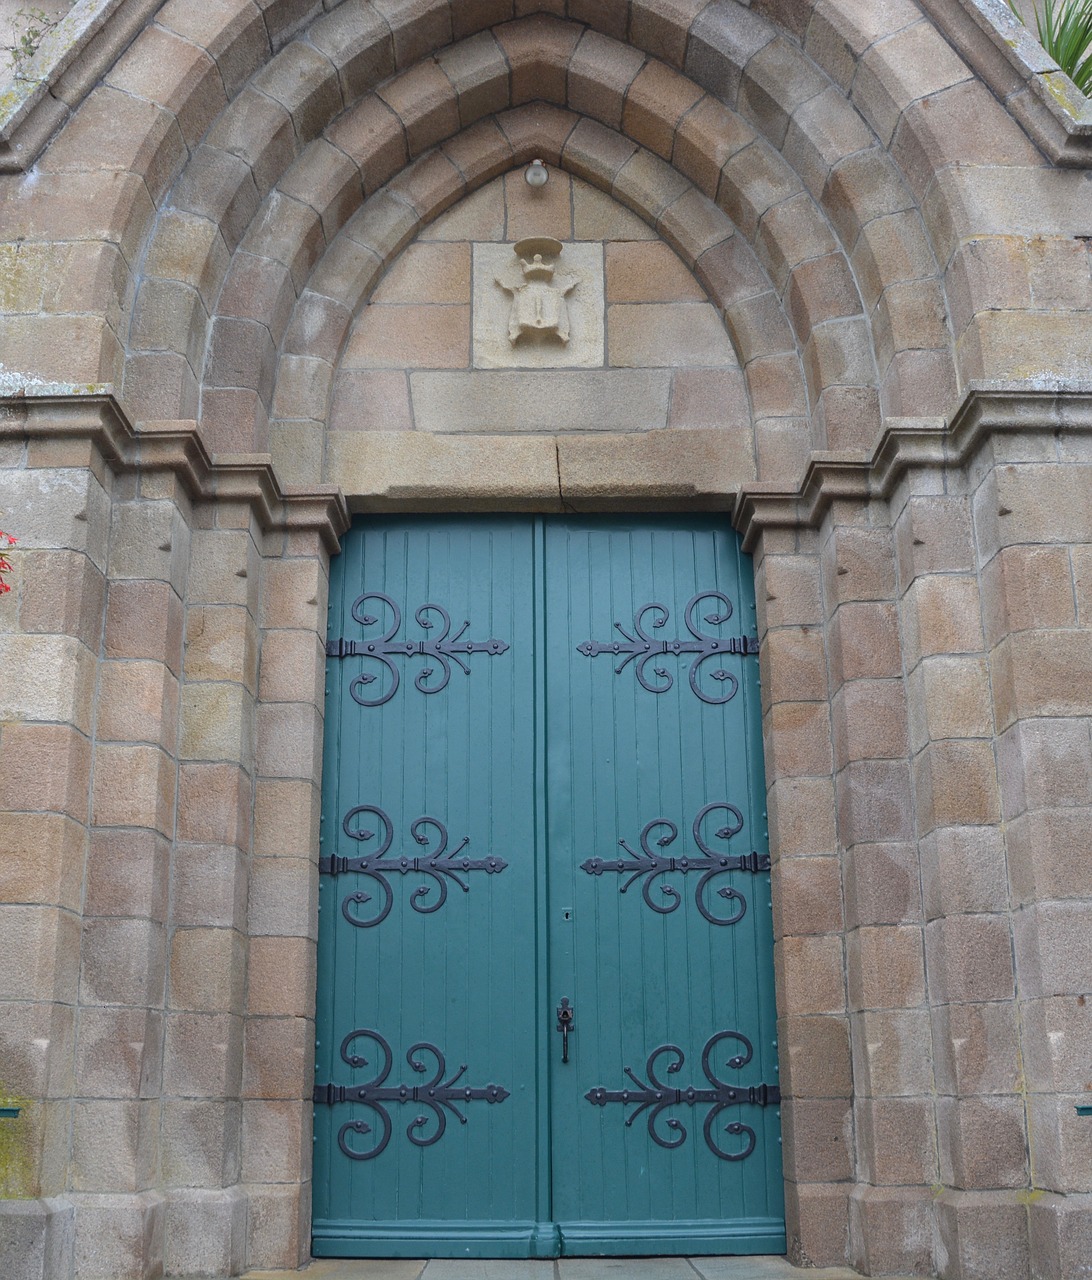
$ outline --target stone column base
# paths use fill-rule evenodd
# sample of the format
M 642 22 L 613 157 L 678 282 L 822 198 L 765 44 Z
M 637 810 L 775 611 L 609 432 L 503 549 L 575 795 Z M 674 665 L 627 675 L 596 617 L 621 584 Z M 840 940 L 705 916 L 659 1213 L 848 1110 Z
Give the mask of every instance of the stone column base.
M 1032 1280 L 1087 1280 L 1092 1266 L 1092 1194 L 1066 1196 L 1047 1193 L 1033 1199 L 1030 1206 L 1030 1230 L 1032 1249 Z
M 168 1276 L 235 1276 L 246 1269 L 247 1195 L 237 1187 L 216 1190 L 178 1189 L 167 1192 L 164 1256 L 164 1274 Z
M 75 1229 L 73 1204 L 62 1197 L 28 1200 L 0 1200 L 0 1274 L 7 1280 L 70 1280 L 73 1274 Z

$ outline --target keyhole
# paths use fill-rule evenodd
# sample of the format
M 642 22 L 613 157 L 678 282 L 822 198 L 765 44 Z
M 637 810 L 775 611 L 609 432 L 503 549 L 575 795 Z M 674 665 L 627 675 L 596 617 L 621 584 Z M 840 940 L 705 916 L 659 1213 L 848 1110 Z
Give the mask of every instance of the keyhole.
M 568 922 L 572 920 L 572 908 L 565 908 L 562 912 L 562 917 L 564 921 Z

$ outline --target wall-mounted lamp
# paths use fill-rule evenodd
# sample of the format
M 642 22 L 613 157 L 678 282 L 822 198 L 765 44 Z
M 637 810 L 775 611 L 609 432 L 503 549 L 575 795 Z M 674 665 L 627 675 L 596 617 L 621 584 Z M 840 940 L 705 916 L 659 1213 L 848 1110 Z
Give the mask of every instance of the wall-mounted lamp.
M 528 184 L 533 188 L 539 188 L 545 185 L 549 177 L 548 170 L 541 159 L 535 158 L 525 171 L 525 177 Z

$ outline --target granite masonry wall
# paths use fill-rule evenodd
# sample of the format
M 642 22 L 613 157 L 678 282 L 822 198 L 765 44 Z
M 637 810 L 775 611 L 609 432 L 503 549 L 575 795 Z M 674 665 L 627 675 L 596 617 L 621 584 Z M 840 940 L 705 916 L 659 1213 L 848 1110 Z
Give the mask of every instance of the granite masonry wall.
M 1092 1085 L 1092 367 L 1089 358 L 1092 111 L 997 0 L 753 0 L 80 0 L 0 99 L 0 515 L 20 541 L 0 620 L 0 1099 L 18 1115 L 0 1119 L 0 1271 L 16 1280 L 139 1280 L 297 1267 L 309 1255 L 311 1087 L 326 581 L 351 511 L 723 511 L 755 558 L 771 847 L 789 1245 L 794 1263 L 961 1280 L 1080 1280 L 1092 1255 L 1092 1120 L 1077 1114 Z M 511 340 L 511 247 L 528 236 L 556 238 L 572 335 Z M 522 174 L 538 157 L 551 178 L 533 191 Z

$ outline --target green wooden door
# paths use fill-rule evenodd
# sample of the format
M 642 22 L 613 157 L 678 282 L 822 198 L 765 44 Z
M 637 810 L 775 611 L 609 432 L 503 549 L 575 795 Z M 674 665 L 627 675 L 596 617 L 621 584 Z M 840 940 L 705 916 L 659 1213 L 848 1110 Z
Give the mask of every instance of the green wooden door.
M 560 1253 L 780 1252 L 784 1247 L 770 921 L 756 659 L 741 652 L 755 627 L 748 565 L 733 533 L 718 520 L 485 518 L 359 521 L 332 568 L 321 856 L 313 1252 L 319 1256 L 550 1256 Z

